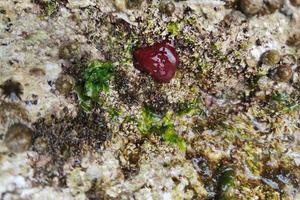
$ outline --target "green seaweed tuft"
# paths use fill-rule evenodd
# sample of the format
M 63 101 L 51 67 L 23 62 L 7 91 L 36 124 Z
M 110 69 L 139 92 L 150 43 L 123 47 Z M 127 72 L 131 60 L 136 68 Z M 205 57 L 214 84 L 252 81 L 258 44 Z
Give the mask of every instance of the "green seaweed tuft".
M 85 70 L 84 69 L 83 76 L 83 82 L 80 84 L 76 86 L 75 90 L 78 96 L 81 107 L 86 111 L 91 111 L 93 102 L 100 104 L 101 104 L 101 99 L 100 101 L 99 96 L 100 92 L 108 92 L 109 90 L 109 84 L 111 79 L 113 75 L 113 68 L 114 66 L 112 62 L 103 62 L 96 60 L 91 62 L 90 62 Z
M 180 31 L 180 22 L 170 22 L 167 26 L 167 31 L 174 36 L 178 35 Z
M 233 191 L 235 187 L 235 171 L 233 166 L 231 165 L 223 165 L 219 167 L 218 172 L 218 192 L 217 199 L 220 200 L 235 200 L 236 198 Z
M 109 88 L 109 83 L 112 76 L 113 70 L 113 66 L 112 62 L 103 62 L 99 61 L 95 60 L 97 61 L 93 61 L 89 64 L 84 72 L 83 76 L 85 81 L 84 86 L 85 92 L 87 96 L 93 99 L 97 99 L 99 98 L 99 94 L 101 91 L 108 92 Z
M 180 116 L 189 114 L 190 115 L 201 114 L 202 112 L 202 106 L 201 102 L 197 99 L 195 99 L 189 102 L 183 102 L 179 104 L 179 107 L 177 113 Z
M 178 135 L 175 132 L 175 128 L 171 120 L 172 114 L 171 112 L 167 112 L 164 116 L 161 116 L 155 113 L 148 107 L 144 107 L 142 111 L 142 117 L 141 119 L 138 123 L 138 128 L 141 133 L 146 136 L 148 136 L 151 134 L 156 134 L 162 136 L 162 137 L 166 143 L 176 145 L 181 151 L 185 151 L 186 149 L 186 144 L 183 138 L 182 138 Z

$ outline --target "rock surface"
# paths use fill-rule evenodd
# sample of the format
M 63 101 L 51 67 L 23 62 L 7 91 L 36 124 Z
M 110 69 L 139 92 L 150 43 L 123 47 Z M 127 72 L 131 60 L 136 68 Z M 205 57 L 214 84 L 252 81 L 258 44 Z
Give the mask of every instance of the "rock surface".
M 210 199 L 232 197 L 239 199 L 299 199 L 300 165 L 299 99 L 300 95 L 299 54 L 298 36 L 300 11 L 293 1 L 284 1 L 283 6 L 272 5 L 272 12 L 265 12 L 267 1 L 263 1 L 262 9 L 248 14 L 240 11 L 240 7 L 230 0 L 197 0 L 175 1 L 170 13 L 162 13 L 159 1 L 120 1 L 102 0 L 81 1 L 77 0 L 17 0 L 13 1 L 0 1 L 0 85 L 5 86 L 0 88 L 0 199 L 191 199 Z M 166 39 L 176 41 L 176 51 L 180 57 L 180 64 L 170 82 L 163 84 L 158 83 L 135 67 L 132 58 L 133 48 L 152 44 Z M 16 154 L 7 148 L 9 128 L 14 124 L 22 124 L 32 130 L 32 142 Z M 261 63 L 262 55 L 269 50 L 277 50 L 281 59 L 275 62 Z M 88 65 L 96 59 L 108 64 L 111 74 L 107 74 L 102 65 Z M 90 98 L 89 91 L 97 91 L 98 96 Z M 9 79 L 14 81 L 14 87 L 7 87 Z M 100 78 L 96 82 L 105 84 L 95 85 L 95 77 Z

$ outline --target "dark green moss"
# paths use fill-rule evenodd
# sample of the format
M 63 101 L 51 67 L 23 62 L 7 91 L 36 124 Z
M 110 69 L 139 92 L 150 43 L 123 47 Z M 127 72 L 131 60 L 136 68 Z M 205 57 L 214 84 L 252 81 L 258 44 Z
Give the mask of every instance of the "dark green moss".
M 55 14 L 58 10 L 60 5 L 64 5 L 69 1 L 65 0 L 32 0 L 32 2 L 38 4 L 40 7 L 42 11 L 44 16 L 51 16 Z

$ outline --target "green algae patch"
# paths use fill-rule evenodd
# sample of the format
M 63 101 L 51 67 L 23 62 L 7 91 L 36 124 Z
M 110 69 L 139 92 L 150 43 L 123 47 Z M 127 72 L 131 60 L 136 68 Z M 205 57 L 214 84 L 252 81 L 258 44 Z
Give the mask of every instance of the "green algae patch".
M 218 192 L 217 199 L 220 200 L 235 200 L 236 198 L 234 194 L 235 182 L 235 171 L 233 166 L 229 165 L 223 165 L 219 167 L 218 172 Z
M 77 95 L 79 102 L 80 107 L 85 111 L 88 112 L 86 111 L 91 111 L 92 109 L 92 101 L 89 97 L 85 95 L 84 91 L 84 87 L 83 89 L 82 85 L 78 85 L 75 87 L 75 91 Z
M 258 176 L 261 174 L 261 167 L 259 155 L 257 154 L 256 149 L 252 142 L 249 142 L 244 145 L 244 149 L 247 155 L 247 158 L 245 162 L 248 168 L 249 168 L 253 175 Z
M 113 63 L 109 62 L 94 61 L 89 64 L 84 72 L 84 76 L 83 76 L 85 81 L 84 86 L 85 92 L 86 90 L 86 95 L 92 98 L 93 99 L 97 99 L 100 92 L 105 91 L 103 92 L 108 92 L 109 88 L 109 83 L 111 79 L 113 72 Z
M 109 91 L 109 87 L 110 81 L 113 75 L 114 70 L 113 68 L 114 66 L 112 62 L 104 62 L 96 60 L 89 63 L 86 69 L 84 70 L 83 75 L 83 82 L 80 84 L 76 86 L 75 90 L 78 96 L 81 107 L 86 111 L 90 111 L 92 108 L 92 103 L 94 102 L 100 104 L 101 104 L 101 99 L 100 101 L 99 94 L 102 92 L 107 92 Z
M 167 31 L 174 36 L 178 35 L 181 30 L 181 29 L 180 25 L 181 26 L 180 22 L 170 22 L 167 26 Z
M 40 30 L 30 35 L 27 40 L 28 45 L 36 45 L 40 43 L 49 39 L 49 37 L 46 31 L 42 30 Z
M 191 26 L 196 23 L 195 19 L 193 18 L 187 18 L 189 19 L 184 19 L 176 21 L 172 21 L 167 24 L 166 29 L 171 35 L 176 36 L 178 35 L 183 31 L 184 27 L 188 25 Z M 185 39 L 191 42 L 194 42 L 194 39 L 189 38 L 186 34 L 185 37 Z
M 44 11 L 46 16 L 50 16 L 54 14 L 58 8 L 58 6 L 55 2 L 51 1 L 47 2 L 46 2 L 44 6 Z
M 122 114 L 122 111 L 114 107 L 110 107 L 112 106 L 108 107 L 107 111 L 109 115 L 112 119 L 114 119 L 118 117 Z
M 164 141 L 166 141 L 166 143 L 173 144 L 177 146 L 181 151 L 185 151 L 186 149 L 186 144 L 183 138 L 176 134 L 174 125 L 173 124 L 171 121 L 171 114 L 172 113 L 168 112 L 163 119 L 164 123 L 162 127 L 161 126 L 161 131 L 163 135 Z
M 159 115 L 155 114 L 149 107 L 144 107 L 141 114 L 142 118 L 139 122 L 138 124 L 138 128 L 140 132 L 147 136 L 147 135 L 152 133 L 158 130 L 157 128 L 159 127 L 161 123 L 161 119 Z
M 148 107 L 144 107 L 142 111 L 141 118 L 139 122 L 138 123 L 138 128 L 141 133 L 146 136 L 148 136 L 151 134 L 156 134 L 161 136 L 166 143 L 176 145 L 181 151 L 185 151 L 186 149 L 186 144 L 183 138 L 176 134 L 174 125 L 171 120 L 172 114 L 171 112 L 167 112 L 164 116 L 161 116 L 155 113 Z
M 179 103 L 178 108 L 177 114 L 180 116 L 185 115 L 197 115 L 202 113 L 202 106 L 201 102 L 197 99 L 194 99 L 194 100 L 186 102 L 183 102 Z
M 280 93 L 278 92 L 274 94 L 270 97 L 270 100 L 273 100 L 273 103 L 270 108 L 275 111 L 281 111 L 285 113 L 294 112 L 292 111 L 298 110 L 300 106 L 297 101 L 293 100 L 296 98 L 293 98 L 288 94 L 284 92 Z

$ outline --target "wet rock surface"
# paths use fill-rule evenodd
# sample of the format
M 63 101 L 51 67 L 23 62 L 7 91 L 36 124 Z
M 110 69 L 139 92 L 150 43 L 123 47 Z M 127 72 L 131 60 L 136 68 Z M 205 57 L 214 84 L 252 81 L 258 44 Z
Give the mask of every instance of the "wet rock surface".
M 86 1 L 34 1 L 26 0 L 0 2 L 0 38 L 1 42 L 0 65 L 0 199 L 147 199 L 231 199 L 299 199 L 299 193 L 299 87 L 299 12 L 297 1 L 259 1 L 255 0 L 225 1 L 191 1 L 90 0 Z M 174 42 L 174 46 L 166 48 L 180 57 L 180 64 L 171 66 L 171 75 L 166 78 L 153 75 L 153 55 L 145 59 L 133 59 L 134 51 L 140 47 L 154 45 L 167 39 Z M 158 50 L 160 61 L 170 62 L 163 52 Z M 137 60 L 142 67 L 135 66 Z

